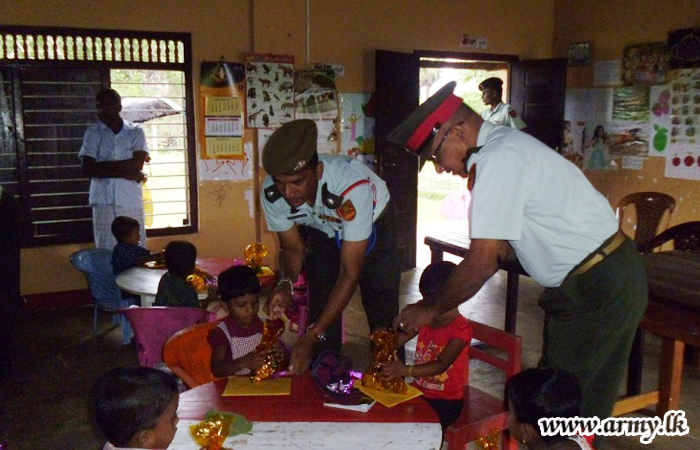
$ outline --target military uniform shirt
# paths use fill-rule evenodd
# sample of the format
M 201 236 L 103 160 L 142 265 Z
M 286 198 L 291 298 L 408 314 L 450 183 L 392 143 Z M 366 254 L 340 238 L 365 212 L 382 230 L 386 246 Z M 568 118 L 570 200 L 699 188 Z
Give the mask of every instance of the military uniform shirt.
M 522 129 L 526 127 L 526 125 L 523 120 L 519 117 L 513 108 L 508 104 L 501 102 L 493 109 L 490 107 L 481 112 L 481 117 L 486 121 L 493 123 L 509 126 L 516 129 Z
M 372 231 L 372 224 L 382 213 L 390 198 L 385 182 L 366 166 L 355 159 L 345 156 L 319 155 L 319 163 L 323 163 L 323 174 L 319 182 L 314 206 L 305 203 L 294 212 L 282 196 L 272 203 L 265 196 L 265 190 L 274 184 L 272 177 L 268 175 L 263 182 L 262 203 L 269 231 L 283 232 L 292 228 L 295 224 L 306 225 L 324 232 L 330 238 L 335 237 L 337 231 L 340 240 L 361 241 L 369 238 Z M 336 196 L 343 196 L 340 209 L 328 207 L 323 201 L 324 185 L 328 192 Z M 343 195 L 346 190 L 355 184 L 363 181 L 367 182 L 358 184 Z M 352 214 L 353 207 L 356 213 Z
M 572 269 L 618 230 L 618 222 L 606 198 L 594 189 L 581 170 L 541 142 L 525 133 L 500 125 L 484 122 L 478 135 L 477 146 L 484 146 L 467 161 L 467 170 L 474 174 L 469 217 L 471 239 L 508 240 L 525 270 L 540 284 L 546 287 L 558 287 Z

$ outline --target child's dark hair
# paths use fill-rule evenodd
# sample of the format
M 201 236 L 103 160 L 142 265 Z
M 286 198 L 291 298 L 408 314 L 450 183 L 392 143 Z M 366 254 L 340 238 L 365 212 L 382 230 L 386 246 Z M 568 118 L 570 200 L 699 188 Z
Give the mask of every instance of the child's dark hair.
M 187 241 L 172 241 L 165 247 L 165 260 L 167 269 L 171 274 L 181 278 L 184 278 L 192 274 L 196 264 L 197 250 L 193 244 Z
M 114 219 L 112 223 L 111 228 L 112 233 L 118 242 L 123 243 L 128 236 L 134 228 L 139 228 L 140 226 L 138 221 L 130 217 L 123 216 L 119 216 Z
M 101 376 L 95 385 L 92 392 L 96 414 L 97 423 L 110 443 L 117 447 L 126 447 L 131 439 L 141 430 L 147 430 L 154 427 L 159 417 L 163 414 L 167 407 L 178 394 L 178 389 L 175 377 L 163 371 L 146 367 L 120 367 L 112 370 Z
M 428 265 L 422 274 L 419 283 L 419 292 L 425 297 L 435 294 L 445 282 L 452 271 L 456 267 L 455 263 L 448 261 L 440 261 Z
M 219 294 L 222 300 L 226 302 L 233 298 L 242 296 L 248 294 L 258 294 L 261 289 L 259 280 L 253 269 L 245 265 L 233 266 L 225 270 L 219 275 L 217 284 Z
M 507 395 L 513 407 L 513 413 L 519 422 L 532 425 L 539 432 L 538 419 L 552 417 L 571 418 L 580 415 L 582 396 L 581 389 L 575 376 L 563 370 L 548 368 L 533 368 L 522 371 L 510 378 L 506 384 Z M 564 436 L 541 436 L 545 442 L 561 440 Z

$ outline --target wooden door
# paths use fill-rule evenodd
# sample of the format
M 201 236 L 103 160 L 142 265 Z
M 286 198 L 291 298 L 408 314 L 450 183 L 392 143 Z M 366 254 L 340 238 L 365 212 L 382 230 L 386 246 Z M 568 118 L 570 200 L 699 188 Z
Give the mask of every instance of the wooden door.
M 552 148 L 559 150 L 562 145 L 562 129 L 564 117 L 567 59 L 544 59 L 542 60 L 526 60 L 512 63 L 511 70 L 510 104 L 523 119 L 526 123 L 528 132 Z
M 388 142 L 387 137 L 391 131 L 405 119 L 419 104 L 419 59 L 417 55 L 378 50 L 375 54 L 376 71 L 375 76 L 375 126 L 377 163 L 379 176 L 386 181 L 392 198 L 398 210 L 400 225 L 398 236 L 399 246 L 403 254 L 402 269 L 406 270 L 416 266 L 417 199 L 418 168 L 418 158 L 401 147 Z

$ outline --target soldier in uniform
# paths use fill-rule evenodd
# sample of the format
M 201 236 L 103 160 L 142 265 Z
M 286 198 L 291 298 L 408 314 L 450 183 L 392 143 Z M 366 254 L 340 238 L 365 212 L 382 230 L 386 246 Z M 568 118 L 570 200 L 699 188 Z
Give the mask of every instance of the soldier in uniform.
M 516 111 L 509 105 L 502 101 L 502 90 L 503 82 L 500 78 L 492 77 L 484 80 L 479 84 L 479 89 L 482 93 L 482 99 L 485 105 L 490 107 L 481 112 L 481 117 L 486 121 L 507 126 L 521 130 L 527 127 L 524 121 L 518 116 Z
M 550 316 L 545 330 L 542 365 L 566 370 L 576 375 L 583 391 L 582 411 L 586 417 L 598 416 L 602 420 L 611 414 L 625 371 L 634 336 L 647 304 L 647 284 L 643 263 L 634 243 L 619 231 L 617 220 L 607 199 L 597 192 L 579 169 L 540 141 L 518 130 L 486 122 L 452 93 L 456 83 L 451 82 L 421 105 L 388 136 L 389 140 L 402 145 L 424 160 L 432 160 L 447 171 L 466 178 L 472 195 L 469 221 L 471 242 L 469 252 L 437 294 L 426 300 L 407 306 L 395 320 L 396 329 L 413 330 L 471 298 L 499 268 L 499 261 L 513 251 L 530 276 L 546 288 L 538 302 Z
M 293 346 L 289 372 L 300 375 L 308 368 L 314 356 L 324 349 L 340 350 L 342 326 L 341 315 L 358 285 L 371 330 L 381 326 L 390 326 L 398 311 L 400 276 L 400 253 L 397 246 L 397 214 L 384 181 L 362 163 L 345 156 L 317 155 L 317 128 L 312 120 L 295 120 L 285 124 L 271 135 L 263 150 L 263 165 L 268 175 L 263 182 L 262 203 L 268 229 L 277 233 L 280 245 L 279 266 L 281 278 L 264 308 L 273 317 L 277 317 L 291 299 L 293 284 L 299 274 L 304 271 L 310 291 L 310 324 L 307 331 Z

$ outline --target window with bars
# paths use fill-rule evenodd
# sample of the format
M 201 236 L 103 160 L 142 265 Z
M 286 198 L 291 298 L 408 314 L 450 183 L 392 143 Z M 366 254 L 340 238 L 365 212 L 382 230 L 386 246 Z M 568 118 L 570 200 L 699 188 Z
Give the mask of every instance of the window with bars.
M 78 154 L 86 128 L 97 121 L 94 96 L 102 87 L 111 87 L 121 93 L 123 106 L 122 117 L 143 126 L 147 138 L 151 160 L 145 167 L 148 177 L 144 190 L 148 236 L 193 232 L 197 230 L 197 202 L 190 43 L 190 34 L 0 26 L 0 168 L 0 184 L 21 201 L 24 217 L 23 239 L 25 247 L 66 243 L 90 242 L 92 238 L 91 209 L 88 203 L 89 179 L 82 178 Z

